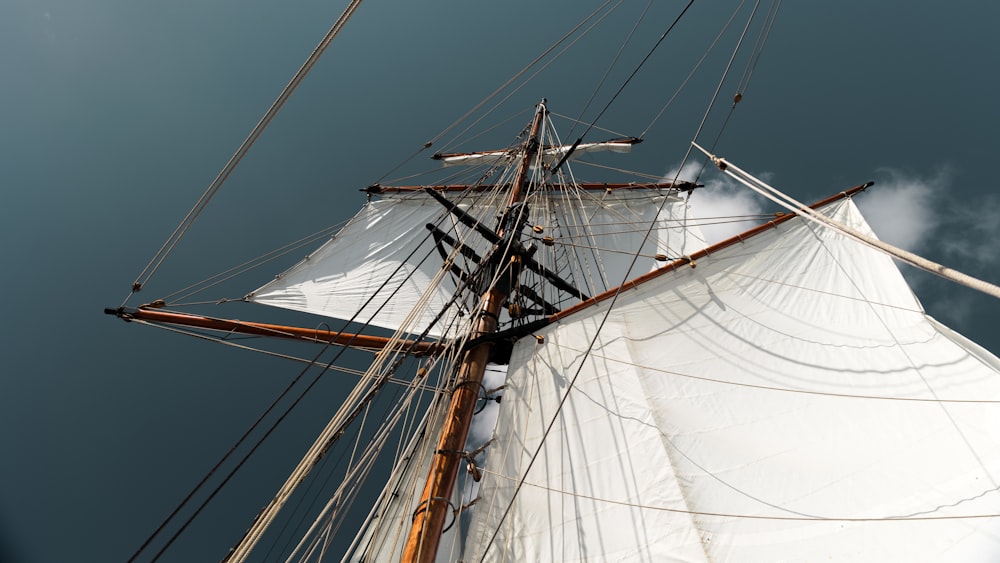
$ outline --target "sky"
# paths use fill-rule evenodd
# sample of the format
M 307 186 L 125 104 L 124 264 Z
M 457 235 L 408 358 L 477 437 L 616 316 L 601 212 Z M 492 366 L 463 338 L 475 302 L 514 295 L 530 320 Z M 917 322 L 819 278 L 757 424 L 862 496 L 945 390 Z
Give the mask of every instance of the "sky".
M 119 0 L 51 1 L 9 0 L 0 5 L 0 182 L 6 200 L 0 210 L 5 265 L 2 338 L 0 561 L 124 561 L 297 372 L 281 362 L 118 321 L 101 313 L 121 303 L 137 274 L 207 186 L 347 4 L 309 0 L 275 3 L 227 0 L 153 5 Z M 749 87 L 718 145 L 718 153 L 804 202 L 816 200 L 872 179 L 877 185 L 856 200 L 880 237 L 989 282 L 1000 283 L 1000 194 L 995 174 L 999 45 L 994 40 L 1000 5 L 977 2 L 846 1 L 784 4 Z M 365 2 L 142 295 L 151 299 L 271 248 L 347 219 L 365 202 L 358 188 L 404 173 L 391 170 L 481 100 L 600 3 L 475 2 Z M 219 560 L 321 427 L 339 391 L 335 381 L 325 381 L 254 466 L 242 474 L 162 560 Z M 736 3 L 695 3 L 688 15 L 598 124 L 629 135 L 642 133 Z M 497 115 L 511 115 L 547 96 L 552 112 L 577 116 L 644 2 L 630 1 L 601 28 L 509 98 Z M 677 169 L 729 52 L 718 52 L 634 150 L 626 167 L 666 175 Z M 999 303 L 925 274 L 903 269 L 928 313 L 992 351 L 1000 354 Z M 705 215 L 772 211 L 717 175 L 707 175 L 691 203 Z M 679 2 L 657 2 L 620 67 L 595 98 L 601 105 L 682 6 Z M 478 140 L 510 140 L 522 123 L 514 120 L 507 130 Z M 245 292 L 266 281 L 278 268 L 248 280 Z

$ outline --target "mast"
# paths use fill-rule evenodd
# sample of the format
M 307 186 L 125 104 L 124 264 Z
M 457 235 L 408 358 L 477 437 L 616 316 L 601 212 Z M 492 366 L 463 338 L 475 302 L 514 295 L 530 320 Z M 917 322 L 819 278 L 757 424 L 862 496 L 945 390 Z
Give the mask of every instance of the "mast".
M 413 522 L 402 559 L 406 562 L 428 563 L 434 561 L 445 522 L 449 512 L 451 498 L 460 464 L 465 458 L 464 448 L 487 362 L 493 347 L 491 342 L 483 342 L 467 351 L 461 364 L 446 418 L 420 501 L 414 512 Z M 497 244 L 514 248 L 520 245 L 508 238 L 519 236 L 516 207 L 521 203 L 528 180 L 530 164 L 538 153 L 540 128 L 546 112 L 544 99 L 538 104 L 514 181 L 508 207 L 498 233 L 503 239 Z M 498 316 L 509 290 L 503 283 L 485 291 L 480 298 L 480 313 L 469 339 L 496 332 Z M 511 280 L 517 276 L 521 259 L 521 254 L 503 252 L 493 266 L 497 268 L 511 268 Z

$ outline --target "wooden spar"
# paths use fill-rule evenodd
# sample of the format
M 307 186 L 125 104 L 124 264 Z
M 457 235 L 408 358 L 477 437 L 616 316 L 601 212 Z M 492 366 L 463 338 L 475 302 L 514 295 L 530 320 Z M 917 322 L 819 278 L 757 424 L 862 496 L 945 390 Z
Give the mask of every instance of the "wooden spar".
M 797 216 L 797 213 L 784 213 L 780 217 L 698 251 L 624 283 L 620 286 L 613 288 L 547 317 L 550 323 L 557 322 L 570 315 L 613 297 L 621 292 L 636 288 L 640 285 L 674 270 L 680 267 L 694 262 L 735 244 L 739 243 L 768 230 Z M 844 198 L 848 198 L 872 186 L 875 182 L 867 182 L 824 199 L 809 206 L 813 210 Z
M 639 190 L 647 189 L 658 190 L 676 189 L 684 191 L 702 186 L 686 181 L 677 182 L 621 183 L 590 183 L 568 184 L 554 183 L 546 184 L 545 189 L 552 191 L 565 191 L 577 189 L 588 191 L 598 191 Z M 373 194 L 417 192 L 429 188 L 436 191 L 451 192 L 461 192 L 465 191 L 478 192 L 490 192 L 498 187 L 494 184 L 464 185 L 414 186 L 384 186 L 376 184 L 360 190 Z
M 437 153 L 431 157 L 436 160 L 446 160 L 451 158 L 462 157 L 480 156 L 501 158 L 505 158 L 509 154 L 504 151 L 477 151 L 473 152 L 451 153 Z M 629 146 L 641 143 L 641 139 L 634 137 L 615 139 L 598 143 L 591 143 L 588 145 L 625 146 Z M 553 146 L 539 147 L 544 151 L 548 151 L 554 149 L 567 149 L 569 145 Z M 573 145 L 573 149 L 577 147 L 578 143 Z
M 230 333 L 244 334 L 302 340 L 371 349 L 382 349 L 389 345 L 390 338 L 330 331 L 316 328 L 309 328 L 222 319 L 141 307 L 137 309 L 105 309 L 106 313 L 118 316 L 127 321 L 136 320 L 158 323 L 193 327 Z M 440 343 L 434 342 L 402 340 L 396 343 L 399 349 L 407 350 L 416 355 L 433 354 L 443 347 Z
M 406 563 L 429 563 L 435 560 L 445 521 L 450 512 L 449 507 L 459 468 L 465 457 L 463 452 L 486 366 L 493 344 L 487 341 L 479 344 L 467 351 L 460 367 L 440 438 L 431 465 L 420 502 L 415 509 L 412 525 L 402 559 Z M 521 202 L 527 181 L 530 164 L 537 154 L 539 133 L 545 113 L 545 100 L 537 107 L 523 155 L 512 186 L 510 206 Z M 481 295 L 481 312 L 471 337 L 475 338 L 493 333 L 496 329 L 500 310 L 507 296 L 506 290 L 495 287 Z M 503 268 L 508 267 L 506 259 L 497 266 Z M 510 260 L 512 264 L 518 262 L 513 255 Z M 506 234 L 500 230 L 501 238 Z

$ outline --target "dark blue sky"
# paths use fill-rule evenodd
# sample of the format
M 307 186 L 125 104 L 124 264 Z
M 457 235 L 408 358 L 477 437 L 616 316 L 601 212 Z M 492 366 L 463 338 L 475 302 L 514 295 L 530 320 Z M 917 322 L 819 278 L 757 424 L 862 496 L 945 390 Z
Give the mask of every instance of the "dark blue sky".
M 0 557 L 4 561 L 123 561 L 298 370 L 283 363 L 105 318 L 101 309 L 119 305 L 137 273 L 213 178 L 344 7 L 326 2 L 182 1 L 158 5 L 108 0 L 88 2 L 7 0 L 0 8 L 0 173 L 4 251 L 2 355 Z M 999 48 L 994 38 L 1000 7 L 992 2 L 786 2 L 746 96 L 720 144 L 720 153 L 806 202 L 872 179 L 907 201 L 900 211 L 879 209 L 882 232 L 908 232 L 915 251 L 994 283 L 1000 282 L 1000 199 L 995 172 Z M 365 200 L 357 190 L 377 180 L 533 58 L 599 2 L 436 2 L 365 3 L 144 295 L 149 299 L 350 216 Z M 216 560 L 222 557 L 324 422 L 336 390 L 331 382 L 248 473 L 165 560 Z M 732 3 L 697 4 L 600 124 L 627 134 L 640 134 L 729 13 Z M 499 115 L 530 108 L 542 96 L 558 114 L 577 115 L 641 4 L 634 2 L 509 100 Z M 651 131 L 625 167 L 661 175 L 677 166 L 721 68 L 722 52 Z M 922 274 L 906 272 L 929 313 L 991 350 L 1000 353 L 999 303 Z M 682 4 L 658 1 L 635 46 L 644 51 Z M 247 280 L 246 292 L 276 272 L 263 270 Z M 498 138 L 511 139 L 522 123 L 515 120 Z

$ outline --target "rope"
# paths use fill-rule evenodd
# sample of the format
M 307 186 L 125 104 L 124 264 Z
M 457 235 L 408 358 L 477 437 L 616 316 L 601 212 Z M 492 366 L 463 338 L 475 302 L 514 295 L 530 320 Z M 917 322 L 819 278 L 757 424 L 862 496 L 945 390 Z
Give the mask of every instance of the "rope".
M 711 153 L 692 141 L 693 146 L 697 148 L 707 156 L 724 172 L 739 182 L 781 206 L 800 215 L 805 219 L 836 231 L 869 247 L 900 260 L 915 267 L 996 298 L 1000 298 L 1000 287 L 950 268 L 860 232 L 821 214 L 751 175 L 730 162 Z
M 870 395 L 816 391 L 738 382 L 668 370 L 647 365 L 639 364 L 591 352 L 589 355 L 600 360 L 650 371 L 694 380 L 760 390 L 839 398 L 894 401 L 921 403 L 972 404 L 980 404 L 991 405 L 1000 404 L 1000 400 L 980 399 L 952 399 L 905 397 L 878 395 Z M 582 354 L 587 351 L 563 345 L 553 344 L 547 341 L 546 346 L 554 346 L 560 349 Z
M 748 59 L 744 72 L 738 83 L 732 103 L 711 145 L 711 150 L 715 150 L 725 131 L 728 126 L 737 106 L 742 99 L 745 92 L 749 85 L 749 82 L 762 54 L 764 46 L 769 35 L 781 1 L 778 0 L 771 5 L 755 44 Z M 695 183 L 702 176 L 707 165 L 707 161 L 702 164 L 696 177 Z M 754 6 L 754 14 L 756 13 L 759 2 Z
M 382 182 L 388 175 L 393 173 L 425 150 L 429 148 L 507 88 L 553 51 L 605 8 L 613 0 L 607 0 L 534 59 L 461 116 L 429 140 L 420 148 L 384 174 L 376 183 Z M 495 107 L 471 124 L 458 135 L 463 134 L 488 115 L 497 107 Z
M 833 517 L 811 516 L 772 516 L 747 514 L 698 511 L 643 504 L 598 497 L 564 490 L 533 483 L 527 483 L 520 479 L 518 485 L 524 484 L 544 490 L 572 497 L 636 508 L 700 516 L 762 520 L 785 521 L 818 521 L 841 522 L 884 522 L 973 519 L 1000 518 L 1000 513 L 963 515 L 924 516 L 929 511 L 901 516 L 869 517 Z M 976 499 L 996 490 L 991 488 L 973 497 L 962 499 L 948 506 L 955 506 L 963 502 Z M 483 472 L 508 481 L 513 482 L 517 479 L 482 468 Z M 947 506 L 942 506 L 934 510 L 939 510 Z
M 781 0 L 774 0 L 765 18 L 764 24 L 749 58 L 744 73 L 741 77 L 736 89 L 737 95 L 741 95 L 748 89 L 750 81 L 762 54 L 777 15 L 781 5 Z M 733 100 L 735 105 L 740 100 Z
M 509 502 L 501 515 L 498 523 L 484 549 L 481 561 L 485 560 L 487 552 L 494 542 L 519 493 L 545 442 L 556 422 L 559 414 L 564 406 L 581 373 L 584 362 L 582 361 L 567 385 L 564 393 L 543 433 L 539 442 L 517 484 Z M 619 285 L 606 310 L 583 357 L 584 360 L 592 351 L 603 328 L 610 316 L 624 287 L 624 283 L 629 277 L 639 258 L 639 251 L 646 242 L 657 223 L 654 219 L 650 224 L 646 232 L 642 243 L 637 250 Z M 657 47 L 692 5 L 694 0 L 690 0 L 657 42 L 653 49 Z M 655 215 L 660 216 L 669 198 L 663 198 Z M 629 78 L 630 80 L 651 54 L 652 49 Z M 626 81 L 615 96 L 622 91 L 629 80 Z
M 650 122 L 647 127 L 639 136 L 640 139 L 644 139 L 647 133 L 671 105 L 713 50 L 728 29 L 734 19 L 742 8 L 744 3 L 742 0 L 737 6 L 723 27 L 695 65 L 691 69 L 686 77 L 674 92 L 657 114 Z
M 285 410 L 225 477 L 154 556 L 150 562 L 156 562 L 163 554 L 242 467 L 264 442 L 277 428 L 319 380 L 343 351 L 342 349 L 335 358 L 327 366 L 323 367 L 314 379 Z M 299 374 L 259 417 L 254 423 L 198 484 L 171 514 L 140 548 L 129 561 L 134 559 L 190 499 L 195 493 L 234 452 L 250 434 L 302 378 L 312 365 L 308 365 Z M 312 364 L 330 347 L 328 343 L 315 357 Z
M 693 138 L 692 142 L 696 141 L 700 135 L 717 100 L 723 86 L 735 61 L 760 2 L 758 0 L 755 4 L 730 58 L 708 106 L 705 112 Z M 674 182 L 676 182 L 692 151 L 689 146 L 674 178 Z M 697 183 L 699 176 L 695 178 L 694 183 Z
M 682 10 L 650 49 L 644 57 L 611 97 L 604 107 L 592 121 L 592 124 L 587 127 L 574 144 L 578 145 L 592 128 L 594 123 L 598 121 L 616 100 L 639 71 L 645 64 L 671 31 L 672 31 L 694 2 L 694 0 L 689 0 Z M 573 150 L 569 150 L 557 165 L 552 168 L 551 173 L 553 175 L 560 169 L 562 164 L 568 159 Z
M 137 277 L 130 292 L 123 302 L 123 306 L 132 295 L 146 285 L 204 209 L 229 176 L 280 110 L 326 49 L 360 5 L 362 0 L 352 0 L 351 2 L 276 99 L 248 136 L 188 213 Z
M 202 280 L 189 285 L 163 297 L 163 300 L 176 307 L 178 303 L 173 300 L 186 300 L 219 284 L 250 271 L 298 249 L 311 244 L 324 237 L 329 237 L 332 233 L 341 229 L 348 222 L 341 222 L 260 255 Z
M 630 31 L 629 31 L 611 62 L 598 82 L 584 106 L 579 113 L 568 133 L 566 137 L 572 137 L 577 124 L 581 123 L 582 117 L 586 113 L 597 94 L 603 86 L 611 72 L 616 65 L 625 49 L 630 42 L 632 37 L 653 4 L 653 0 L 649 0 Z
M 488 111 L 483 115 L 471 123 L 454 138 L 448 142 L 445 146 L 449 146 L 456 143 L 456 139 L 461 137 L 473 128 L 484 119 L 503 104 L 522 88 L 528 84 L 533 79 L 543 72 L 568 50 L 574 46 L 579 41 L 588 34 L 615 9 L 624 1 L 619 0 L 609 11 L 600 17 L 597 21 L 593 23 L 577 37 L 549 60 L 532 74 L 521 84 L 512 90 L 500 100 Z M 584 21 L 576 28 L 566 35 L 566 37 L 577 31 Z M 509 82 L 500 88 L 506 88 L 509 84 Z M 462 119 L 468 116 L 467 113 Z
M 380 354 L 366 373 L 366 377 L 358 384 L 331 419 L 274 497 L 258 515 L 240 542 L 233 549 L 225 561 L 235 563 L 245 561 L 248 556 L 295 490 L 329 448 L 343 433 L 346 428 L 361 412 L 365 405 L 369 404 L 406 357 L 406 353 L 391 345 L 399 342 L 406 331 L 429 301 L 433 289 L 444 277 L 447 270 L 442 268 L 392 337 L 386 349 L 395 350 L 392 354 Z M 423 339 L 432 326 L 428 326 L 418 340 Z M 395 359 L 389 368 L 381 370 L 391 359 Z M 371 384 L 364 396 L 365 384 Z

